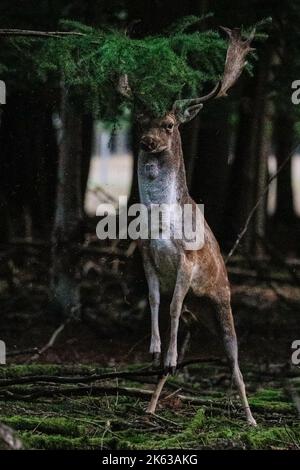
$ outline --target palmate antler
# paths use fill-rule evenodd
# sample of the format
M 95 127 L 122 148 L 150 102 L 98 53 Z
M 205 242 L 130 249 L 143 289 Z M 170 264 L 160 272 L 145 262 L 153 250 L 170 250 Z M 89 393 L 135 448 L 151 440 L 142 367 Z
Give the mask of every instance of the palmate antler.
M 248 39 L 244 40 L 242 38 L 240 29 L 236 28 L 232 30 L 228 28 L 221 27 L 221 29 L 226 32 L 229 37 L 229 42 L 224 69 L 224 73 L 222 78 L 210 93 L 201 97 L 189 100 L 189 106 L 201 104 L 202 103 L 214 98 L 218 98 L 227 96 L 227 92 L 236 82 L 241 74 L 246 63 L 245 59 L 248 53 L 254 50 L 250 45 L 255 35 L 255 27 L 251 32 Z
M 229 44 L 227 52 L 225 64 L 223 77 L 221 81 L 221 88 L 219 92 L 216 97 L 218 98 L 227 95 L 227 91 L 233 86 L 238 79 L 241 74 L 243 69 L 246 64 L 245 58 L 249 52 L 255 50 L 250 45 L 255 35 L 255 27 L 251 32 L 248 39 L 243 40 L 241 36 L 241 31 L 238 27 L 232 30 L 228 28 L 222 27 L 220 28 L 226 32 L 229 37 Z

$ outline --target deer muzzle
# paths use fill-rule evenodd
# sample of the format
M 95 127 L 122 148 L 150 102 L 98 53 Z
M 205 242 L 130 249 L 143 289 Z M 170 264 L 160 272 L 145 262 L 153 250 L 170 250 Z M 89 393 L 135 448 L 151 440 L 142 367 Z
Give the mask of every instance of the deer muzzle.
M 140 148 L 146 152 L 154 152 L 158 146 L 158 145 L 154 138 L 150 136 L 143 136 L 140 141 Z

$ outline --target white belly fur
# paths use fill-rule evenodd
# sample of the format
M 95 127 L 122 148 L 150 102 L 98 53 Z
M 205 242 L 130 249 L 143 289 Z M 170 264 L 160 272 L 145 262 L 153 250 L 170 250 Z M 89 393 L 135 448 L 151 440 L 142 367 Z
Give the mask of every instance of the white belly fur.
M 157 240 L 151 240 L 150 244 L 150 248 L 156 271 L 158 275 L 162 292 L 166 293 L 173 292 L 175 286 L 177 274 L 178 262 L 177 258 L 178 256 L 175 249 L 174 242 L 171 240 L 164 240 L 161 239 Z
M 140 197 L 141 202 L 149 208 L 153 204 L 177 204 L 177 188 L 175 172 L 171 170 L 159 169 L 158 176 L 154 179 L 149 179 L 145 172 L 144 166 L 139 162 L 138 170 Z M 150 239 L 150 245 L 151 257 L 154 263 L 155 267 L 160 283 L 160 288 L 163 293 L 173 293 L 176 281 L 178 265 L 178 254 L 172 236 L 172 226 L 171 228 L 171 239 Z M 158 164 L 156 157 L 152 157 L 152 164 Z

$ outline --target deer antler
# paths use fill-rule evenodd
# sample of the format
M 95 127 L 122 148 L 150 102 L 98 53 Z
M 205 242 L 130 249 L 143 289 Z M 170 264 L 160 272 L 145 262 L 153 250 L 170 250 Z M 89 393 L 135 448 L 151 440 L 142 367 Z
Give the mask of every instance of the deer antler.
M 222 86 L 222 82 L 220 81 L 219 81 L 212 91 L 209 93 L 201 97 L 193 99 L 193 100 L 195 103 L 193 104 L 199 104 L 207 101 L 218 96 L 221 90 Z
M 250 45 L 255 35 L 255 27 L 251 32 L 248 39 L 243 40 L 241 36 L 241 31 L 238 27 L 232 30 L 228 28 L 222 27 L 220 28 L 225 31 L 229 37 L 229 44 L 227 52 L 225 64 L 223 77 L 221 81 L 221 88 L 216 98 L 222 97 L 227 95 L 227 91 L 232 87 L 237 80 L 241 74 L 243 69 L 246 64 L 245 58 L 248 53 L 254 49 Z
M 229 35 L 229 45 L 227 51 L 223 77 L 217 84 L 213 90 L 208 94 L 198 98 L 188 100 L 190 105 L 197 105 L 214 98 L 218 98 L 226 96 L 228 91 L 235 83 L 241 74 L 243 69 L 246 64 L 245 58 L 248 53 L 255 49 L 249 46 L 255 35 L 255 28 L 251 31 L 249 38 L 245 40 L 242 39 L 240 29 L 236 28 L 232 30 L 228 28 L 220 27 Z

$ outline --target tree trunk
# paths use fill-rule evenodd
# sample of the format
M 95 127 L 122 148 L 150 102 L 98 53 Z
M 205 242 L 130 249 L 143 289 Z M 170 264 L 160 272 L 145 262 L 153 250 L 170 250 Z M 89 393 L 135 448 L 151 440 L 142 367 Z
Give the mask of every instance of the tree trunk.
M 197 117 L 185 125 L 180 129 L 180 133 L 182 138 L 183 153 L 185 161 L 187 183 L 189 190 L 191 190 L 192 182 L 198 154 L 198 138 L 200 126 L 200 116 L 195 116 Z
M 3 188 L 3 184 L 2 177 L 3 179 L 2 171 L 3 167 L 3 163 L 0 159 L 0 218 L 1 222 L 0 229 L 0 242 L 4 243 L 8 242 L 11 236 L 11 229 L 9 219 L 8 202 L 4 193 Z M 5 158 L 5 154 L 3 154 L 2 127 L 2 116 L 3 110 L 0 106 L 0 151 L 2 159 Z
M 128 204 L 129 206 L 131 205 L 139 202 L 139 192 L 138 183 L 137 166 L 139 149 L 138 134 L 136 126 L 136 125 L 133 121 L 131 129 L 131 146 L 133 154 L 133 170 L 131 187 Z
M 249 143 L 252 137 L 252 123 L 253 115 L 251 105 L 250 107 L 251 100 L 249 96 L 243 96 L 240 102 L 238 114 L 238 123 L 234 154 L 234 160 L 230 169 L 229 189 L 226 204 L 223 237 L 224 246 L 229 250 L 232 246 L 245 220 L 245 208 L 250 206 L 248 200 L 251 195 L 251 187 L 253 183 L 253 174 L 248 172 L 249 163 L 251 159 L 250 147 Z M 246 82 L 245 90 L 249 91 L 250 87 Z
M 89 114 L 84 114 L 82 118 L 82 157 L 81 180 L 81 188 L 82 204 L 82 208 L 84 208 L 84 204 L 90 167 L 91 158 L 93 149 L 93 129 L 94 123 L 93 116 L 90 112 Z
M 32 176 L 30 180 L 31 187 L 28 188 L 30 196 L 30 216 L 32 221 L 33 235 L 49 240 L 53 225 L 55 206 L 55 200 L 57 176 L 58 154 L 58 147 L 55 132 L 52 121 L 52 115 L 53 111 L 52 106 L 45 102 L 41 107 L 38 97 L 35 97 L 34 104 L 34 115 L 33 124 L 31 132 L 32 151 L 31 155 L 32 165 Z M 38 200 L 35 194 L 39 195 Z
M 200 116 L 198 131 L 197 155 L 192 166 L 187 168 L 191 178 L 191 195 L 197 203 L 204 203 L 205 216 L 214 233 L 218 238 L 221 232 L 224 214 L 224 204 L 228 181 L 228 172 L 229 140 L 228 103 L 210 103 L 210 108 L 207 112 L 207 118 L 204 111 Z M 193 139 L 190 139 L 189 150 L 186 150 L 186 155 L 193 155 L 194 151 L 194 146 Z
M 257 208 L 254 219 L 254 253 L 256 256 L 263 255 L 264 249 L 257 236 L 257 234 L 264 238 L 266 237 L 267 209 L 267 194 L 264 195 L 268 178 L 268 159 L 270 152 L 270 137 L 268 129 L 268 123 L 269 105 L 268 98 L 264 96 L 263 104 L 260 116 L 260 121 L 257 132 L 256 153 L 257 157 L 256 178 L 256 191 L 254 204 L 262 197 L 261 201 Z
M 226 246 L 230 248 L 245 224 L 250 213 L 265 187 L 267 176 L 267 148 L 268 144 L 267 127 L 267 117 L 268 105 L 266 95 L 266 85 L 269 78 L 270 52 L 266 51 L 259 60 L 254 79 L 245 81 L 244 94 L 241 100 L 239 115 L 239 120 L 234 159 L 229 186 L 230 192 L 227 202 L 225 227 L 226 231 Z M 266 210 L 265 198 L 261 203 L 257 210 L 254 218 L 251 222 L 243 239 L 243 247 L 254 254 L 257 249 L 255 233 L 259 229 L 264 235 L 265 230 Z
M 281 172 L 277 179 L 276 205 L 275 218 L 278 221 L 286 223 L 293 223 L 296 218 L 293 202 L 293 196 L 291 174 L 291 158 L 289 160 Z M 295 122 L 293 114 L 288 112 L 282 113 L 277 113 L 274 125 L 274 141 L 277 164 L 277 168 L 279 168 L 292 152 L 294 143 L 294 124 Z
M 9 226 L 3 227 L 1 231 L 13 237 L 35 236 L 47 239 L 52 226 L 54 211 L 54 203 L 57 168 L 57 159 L 58 151 L 55 133 L 52 123 L 52 107 L 49 99 L 42 90 L 37 90 L 25 96 L 17 93 L 12 95 L 4 110 L 0 134 L 1 149 L 0 172 L 1 202 L 2 223 L 9 218 Z
M 11 94 L 9 101 L 5 106 L 2 117 L 1 134 L 0 138 L 1 144 L 0 175 L 0 181 L 3 205 L 2 210 L 9 216 L 11 227 L 11 236 L 16 236 L 23 237 L 25 231 L 24 212 L 29 203 L 29 195 L 28 188 L 32 188 L 32 180 L 28 183 L 28 178 L 31 178 L 33 173 L 32 168 L 30 137 L 33 116 L 30 110 L 30 99 L 22 97 L 19 93 Z M 6 227 L 3 232 L 8 232 Z M 28 117 L 24 121 L 24 116 Z
M 62 104 L 61 108 L 63 132 L 59 155 L 58 176 L 56 209 L 53 233 L 52 268 L 52 291 L 55 303 L 61 314 L 68 318 L 73 317 L 78 318 L 80 314 L 80 289 L 77 272 L 79 246 L 82 239 L 82 204 L 81 191 L 82 123 L 81 115 L 74 107 L 70 91 L 62 87 Z
M 254 184 L 253 199 L 246 215 L 246 217 L 259 199 L 259 204 L 255 212 L 254 219 L 248 230 L 247 247 L 250 252 L 257 256 L 263 254 L 263 247 L 257 238 L 257 232 L 260 236 L 265 237 L 266 233 L 267 205 L 267 194 L 263 196 L 265 190 L 268 177 L 268 157 L 270 150 L 270 138 L 268 130 L 268 126 L 270 109 L 270 104 L 268 96 L 267 87 L 270 77 L 270 68 L 272 57 L 272 50 L 268 48 L 263 51 L 257 73 L 257 78 L 254 108 L 255 108 L 253 123 L 253 134 L 251 144 L 252 158 L 254 169 Z

